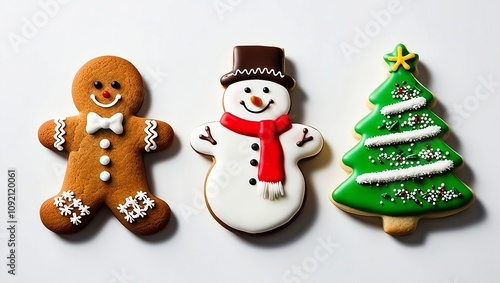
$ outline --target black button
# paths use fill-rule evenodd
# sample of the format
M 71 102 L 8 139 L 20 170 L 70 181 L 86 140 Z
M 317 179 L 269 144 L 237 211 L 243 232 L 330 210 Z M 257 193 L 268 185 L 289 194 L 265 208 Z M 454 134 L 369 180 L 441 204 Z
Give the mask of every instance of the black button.
M 259 144 L 255 143 L 254 142 L 251 146 L 251 148 L 255 151 L 259 150 Z
M 258 165 L 258 161 L 256 159 L 252 159 L 251 158 L 250 163 L 252 166 L 257 166 Z
M 256 185 L 257 182 L 255 178 L 251 178 L 249 181 L 250 184 L 252 185 Z

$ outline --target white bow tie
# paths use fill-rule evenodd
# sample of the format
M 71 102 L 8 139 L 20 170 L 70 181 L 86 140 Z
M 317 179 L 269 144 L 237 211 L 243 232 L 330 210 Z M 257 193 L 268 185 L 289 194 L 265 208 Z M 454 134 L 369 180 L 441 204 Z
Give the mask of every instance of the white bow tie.
M 109 118 L 104 118 L 93 112 L 88 112 L 87 119 L 86 130 L 88 134 L 92 134 L 101 129 L 108 129 L 112 130 L 116 134 L 123 134 L 123 128 L 122 124 L 123 118 L 123 113 L 117 113 Z

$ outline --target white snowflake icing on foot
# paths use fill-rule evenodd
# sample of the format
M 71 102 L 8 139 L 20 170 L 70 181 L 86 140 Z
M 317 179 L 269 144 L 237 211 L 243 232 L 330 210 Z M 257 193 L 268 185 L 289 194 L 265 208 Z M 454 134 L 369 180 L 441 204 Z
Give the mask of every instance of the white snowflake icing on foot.
M 80 225 L 82 217 L 90 214 L 90 206 L 84 205 L 81 199 L 75 198 L 74 192 L 70 190 L 62 192 L 61 196 L 55 197 L 53 203 L 59 210 L 62 216 L 68 216 L 71 223 L 75 225 Z
M 132 223 L 138 218 L 144 218 L 147 214 L 146 212 L 155 206 L 154 200 L 148 197 L 146 192 L 138 191 L 134 197 L 130 196 L 126 198 L 124 204 L 119 204 L 117 208 L 119 212 L 125 215 L 124 218 L 127 222 Z

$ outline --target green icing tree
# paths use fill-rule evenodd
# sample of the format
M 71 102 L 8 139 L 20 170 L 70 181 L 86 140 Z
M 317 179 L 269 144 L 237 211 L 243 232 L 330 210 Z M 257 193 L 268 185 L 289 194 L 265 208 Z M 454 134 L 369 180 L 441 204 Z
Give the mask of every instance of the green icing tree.
M 462 165 L 462 158 L 442 140 L 448 131 L 448 126 L 431 110 L 434 100 L 433 95 L 412 76 L 417 67 L 418 54 L 408 52 L 404 45 L 398 44 L 393 52 L 385 55 L 384 59 L 388 63 L 390 75 L 368 98 L 372 105 L 372 112 L 360 121 L 354 128 L 361 142 L 343 156 L 342 162 L 351 174 L 332 194 L 332 202 L 345 211 L 356 214 L 382 217 L 384 229 L 388 234 L 409 234 L 415 230 L 419 219 L 423 217 L 441 217 L 453 214 L 465 209 L 471 205 L 474 199 L 473 192 L 454 174 L 454 170 Z

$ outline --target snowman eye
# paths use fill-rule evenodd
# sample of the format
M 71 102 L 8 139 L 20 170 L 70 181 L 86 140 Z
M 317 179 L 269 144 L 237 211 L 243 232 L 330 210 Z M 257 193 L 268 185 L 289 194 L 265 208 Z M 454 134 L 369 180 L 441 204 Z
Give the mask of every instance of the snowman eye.
M 268 87 L 264 87 L 263 90 L 264 93 L 269 93 L 269 88 Z
M 245 87 L 244 91 L 246 92 L 244 93 L 250 93 L 251 91 L 252 90 L 248 87 Z
M 95 88 L 100 89 L 102 88 L 102 83 L 99 81 L 95 81 L 93 84 Z
M 115 81 L 111 82 L 111 84 L 112 88 L 117 89 L 119 89 L 121 87 L 119 83 L 120 82 Z

